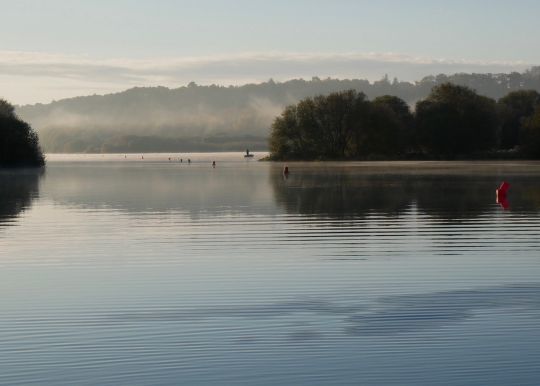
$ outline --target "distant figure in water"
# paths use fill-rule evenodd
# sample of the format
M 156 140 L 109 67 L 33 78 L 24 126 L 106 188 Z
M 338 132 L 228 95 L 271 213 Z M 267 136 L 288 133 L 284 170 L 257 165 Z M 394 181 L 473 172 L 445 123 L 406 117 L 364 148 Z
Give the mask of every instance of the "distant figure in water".
M 171 161 L 171 157 L 168 157 L 169 163 Z
M 283 175 L 284 179 L 288 179 L 289 173 L 289 169 L 287 165 L 286 165 L 283 170 Z
M 127 158 L 127 156 L 126 154 L 124 158 Z
M 188 164 L 192 163 L 191 162 L 191 161 L 188 157 Z
M 144 156 L 142 154 L 141 159 L 144 159 Z
M 213 168 L 217 167 L 216 166 L 216 162 L 214 160 L 212 163 Z
M 180 162 L 183 163 L 183 159 L 181 158 L 180 157 Z

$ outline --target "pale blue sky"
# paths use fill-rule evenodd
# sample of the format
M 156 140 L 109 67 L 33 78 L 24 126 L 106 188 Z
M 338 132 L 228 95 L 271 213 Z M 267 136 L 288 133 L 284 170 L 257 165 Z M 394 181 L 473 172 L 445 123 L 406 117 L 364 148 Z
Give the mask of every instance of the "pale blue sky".
M 49 87 L 49 94 L 40 92 L 38 100 L 55 98 L 80 93 L 105 92 L 134 86 L 161 83 L 171 86 L 193 80 L 203 83 L 230 83 L 262 80 L 273 77 L 279 80 L 299 76 L 378 77 L 389 71 L 403 79 L 417 79 L 421 70 L 438 71 L 437 66 L 414 70 L 396 66 L 401 61 L 417 63 L 432 60 L 442 64 L 439 72 L 451 72 L 457 62 L 456 70 L 478 70 L 487 64 L 486 71 L 521 69 L 540 62 L 540 50 L 536 49 L 540 30 L 540 0 L 499 0 L 455 1 L 395 0 L 364 1 L 250 0 L 211 1 L 171 0 L 28 0 L 0 1 L 2 19 L 0 28 L 0 92 L 9 97 L 8 87 L 29 83 L 29 77 L 49 78 L 57 78 L 56 89 Z M 186 57 L 194 66 L 201 57 L 213 62 L 212 71 L 186 71 Z M 358 56 L 370 54 L 371 67 L 374 59 L 394 66 L 382 65 L 380 73 L 366 67 Z M 300 70 L 297 65 L 297 54 L 311 55 Z M 260 55 L 272 55 L 272 59 L 264 58 L 265 66 L 259 70 Z M 325 65 L 318 65 L 317 55 L 325 56 Z M 152 68 L 152 61 L 158 57 L 160 69 Z M 239 76 L 245 69 L 253 69 L 248 77 Z M 236 71 L 216 70 L 220 68 L 236 67 Z M 175 66 L 174 74 L 163 72 Z

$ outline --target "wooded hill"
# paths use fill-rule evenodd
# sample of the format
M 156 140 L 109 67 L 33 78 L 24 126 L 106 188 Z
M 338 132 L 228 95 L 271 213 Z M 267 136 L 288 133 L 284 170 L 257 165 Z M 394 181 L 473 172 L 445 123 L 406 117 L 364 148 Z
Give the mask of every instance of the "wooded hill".
M 266 149 L 271 124 L 286 106 L 296 103 L 304 98 L 350 90 L 365 94 L 369 100 L 385 95 L 397 96 L 412 106 L 419 100 L 427 97 L 433 87 L 447 82 L 472 88 L 481 95 L 496 99 L 516 90 L 540 90 L 540 67 L 535 67 L 523 73 L 497 74 L 463 74 L 428 76 L 414 83 L 384 78 L 375 82 L 358 79 L 320 79 L 315 77 L 310 80 L 297 79 L 279 83 L 273 81 L 239 86 L 201 86 L 191 83 L 187 86 L 171 89 L 163 87 L 135 88 L 115 94 L 86 96 L 61 100 L 46 104 L 27 105 L 17 107 L 17 114 L 32 125 L 39 133 L 42 146 L 46 152 L 151 152 L 241 150 L 247 148 L 258 150 Z

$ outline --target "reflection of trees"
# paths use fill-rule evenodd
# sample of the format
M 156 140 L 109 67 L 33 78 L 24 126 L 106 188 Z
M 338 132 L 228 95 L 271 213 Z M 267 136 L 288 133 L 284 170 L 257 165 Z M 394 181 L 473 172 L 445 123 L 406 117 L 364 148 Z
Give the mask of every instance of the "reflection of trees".
M 433 216 L 445 219 L 468 219 L 477 217 L 495 208 L 495 190 L 504 178 L 512 185 L 508 199 L 510 208 L 513 212 L 535 212 L 540 210 L 540 183 L 537 176 L 513 175 L 504 176 L 500 175 L 443 175 L 441 176 L 416 176 L 413 180 L 415 187 L 412 192 L 414 198 L 420 211 Z
M 471 219 L 496 209 L 495 198 L 495 190 L 503 178 L 499 175 L 449 174 L 395 174 L 368 172 L 354 172 L 352 168 L 333 167 L 328 169 L 308 168 L 290 174 L 289 178 L 285 180 L 277 168 L 271 174 L 271 180 L 277 203 L 290 213 L 306 214 L 342 218 L 372 214 L 387 215 L 399 215 L 412 206 L 416 206 L 421 215 L 427 215 L 445 220 Z M 514 175 L 506 178 L 512 185 L 509 200 L 511 210 L 527 212 L 540 210 L 540 182 L 537 177 Z
M 461 175 L 438 175 L 436 176 L 414 176 L 410 182 L 410 199 L 415 201 L 420 212 L 431 216 L 449 220 L 454 219 L 462 219 L 473 218 L 487 212 L 493 208 L 495 197 L 495 190 L 499 180 L 495 177 L 488 177 Z
M 24 170 L 16 172 L 4 171 L 0 171 L 0 223 L 7 219 L 13 218 L 17 216 L 23 211 L 30 207 L 32 201 L 39 195 L 39 181 L 43 172 L 40 170 Z
M 291 213 L 308 214 L 342 218 L 351 216 L 364 215 L 373 212 L 397 215 L 406 210 L 410 202 L 406 194 L 402 194 L 404 180 L 400 181 L 398 177 L 392 180 L 377 175 L 358 175 L 348 172 L 344 169 L 337 169 L 327 170 L 315 168 L 307 171 L 292 173 L 286 181 L 276 168 L 271 174 L 272 185 L 274 190 L 276 202 Z

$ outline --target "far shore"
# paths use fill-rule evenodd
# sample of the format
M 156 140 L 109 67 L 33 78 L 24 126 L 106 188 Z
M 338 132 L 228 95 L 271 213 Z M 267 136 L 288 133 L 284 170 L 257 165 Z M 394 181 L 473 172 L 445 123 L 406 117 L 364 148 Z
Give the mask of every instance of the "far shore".
M 205 152 L 183 153 L 46 153 L 47 161 L 58 162 L 67 161 L 82 162 L 86 161 L 119 162 L 127 161 L 136 162 L 159 162 L 186 163 L 188 159 L 197 164 L 204 163 L 210 164 L 215 160 L 219 166 L 219 162 L 252 162 L 263 161 L 268 164 L 278 166 L 289 165 L 292 175 L 296 168 L 327 167 L 356 167 L 370 171 L 385 173 L 413 173 L 419 170 L 426 172 L 449 172 L 456 171 L 461 173 L 467 171 L 472 173 L 483 172 L 504 172 L 521 173 L 540 172 L 540 160 L 533 160 L 513 159 L 509 160 L 493 159 L 457 160 L 307 160 L 268 160 L 268 152 L 253 152 L 254 159 L 245 159 L 242 152 Z

